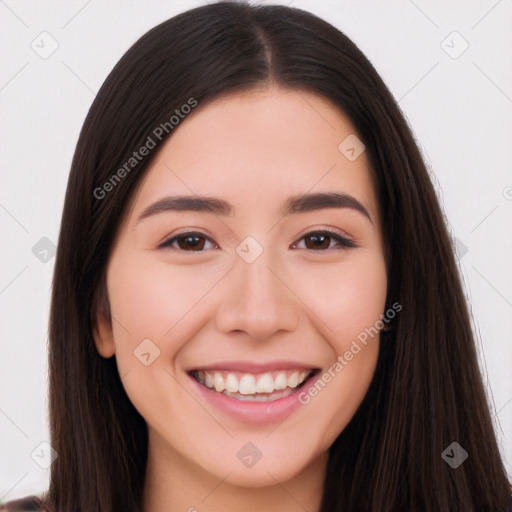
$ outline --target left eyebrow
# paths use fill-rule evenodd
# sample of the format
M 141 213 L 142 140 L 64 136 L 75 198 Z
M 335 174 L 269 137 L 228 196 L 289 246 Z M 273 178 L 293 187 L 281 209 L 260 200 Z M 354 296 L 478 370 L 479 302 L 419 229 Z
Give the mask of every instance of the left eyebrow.
M 357 199 L 350 195 L 345 193 L 333 193 L 314 193 L 302 194 L 288 198 L 282 210 L 282 215 L 285 216 L 293 214 L 307 212 L 325 208 L 350 208 L 362 214 L 373 224 L 373 219 L 368 211 Z

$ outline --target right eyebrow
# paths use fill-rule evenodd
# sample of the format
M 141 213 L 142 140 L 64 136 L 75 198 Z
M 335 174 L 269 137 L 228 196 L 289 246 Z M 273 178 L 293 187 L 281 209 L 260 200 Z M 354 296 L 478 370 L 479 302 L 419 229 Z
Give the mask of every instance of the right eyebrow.
M 185 211 L 208 212 L 223 216 L 232 216 L 234 213 L 234 207 L 229 203 L 221 199 L 204 196 L 190 195 L 192 196 L 172 196 L 164 198 L 147 207 L 140 216 L 137 222 L 148 217 L 167 211 Z

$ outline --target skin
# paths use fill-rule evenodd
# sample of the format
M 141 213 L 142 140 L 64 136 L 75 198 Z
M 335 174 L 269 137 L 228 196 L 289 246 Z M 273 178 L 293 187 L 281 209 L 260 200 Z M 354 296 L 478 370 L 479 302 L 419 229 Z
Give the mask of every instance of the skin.
M 292 360 L 325 370 L 347 351 L 360 332 L 374 324 L 384 312 L 387 282 L 378 206 L 365 153 L 350 162 L 337 148 L 348 135 L 357 133 L 346 115 L 323 98 L 307 92 L 268 88 L 226 96 L 189 115 L 166 142 L 146 174 L 118 236 L 107 268 L 107 286 L 113 320 L 112 327 L 100 313 L 95 333 L 96 350 L 104 357 L 116 356 L 119 373 L 130 400 L 148 423 L 149 448 L 145 494 L 146 512 L 200 511 L 319 511 L 328 448 L 351 419 L 367 391 L 375 369 L 379 347 L 377 335 L 306 405 L 302 405 L 279 424 L 255 425 L 240 422 L 212 405 L 195 389 L 187 371 L 220 361 L 258 361 Z M 166 212 L 138 220 L 144 209 L 163 197 L 180 194 L 203 194 L 221 198 L 232 204 L 235 212 L 230 218 L 205 212 Z M 283 217 L 279 210 L 288 196 L 309 192 L 344 192 L 356 198 L 368 211 L 372 220 L 351 208 L 327 208 Z M 339 248 L 335 239 L 324 249 L 307 248 L 305 235 L 324 229 L 335 229 L 358 245 L 354 248 Z M 203 252 L 195 252 L 174 242 L 173 247 L 158 247 L 166 240 L 189 231 L 201 231 L 214 241 L 205 243 Z M 235 252 L 238 245 L 250 234 L 264 249 L 254 262 L 248 263 Z M 150 338 L 161 354 L 147 367 L 133 353 L 142 340 Z M 240 462 L 236 453 L 249 441 L 261 451 L 263 457 L 250 469 Z

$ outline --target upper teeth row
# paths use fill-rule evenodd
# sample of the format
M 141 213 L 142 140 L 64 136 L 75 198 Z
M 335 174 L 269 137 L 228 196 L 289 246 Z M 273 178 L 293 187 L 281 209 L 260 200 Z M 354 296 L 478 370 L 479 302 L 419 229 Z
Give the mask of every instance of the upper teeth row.
M 226 391 L 248 395 L 256 393 L 271 393 L 277 390 L 282 390 L 288 387 L 295 388 L 303 382 L 304 382 L 310 373 L 310 370 L 302 370 L 270 372 L 259 374 L 242 373 L 238 375 L 232 372 L 208 371 L 201 370 L 197 372 L 198 380 L 208 388 L 214 389 L 218 392 Z

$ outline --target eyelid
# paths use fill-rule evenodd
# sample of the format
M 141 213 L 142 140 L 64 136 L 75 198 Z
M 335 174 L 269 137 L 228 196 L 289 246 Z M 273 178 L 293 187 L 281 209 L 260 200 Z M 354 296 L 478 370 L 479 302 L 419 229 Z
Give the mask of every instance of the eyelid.
M 329 232 L 337 235 L 347 240 L 354 241 L 354 238 L 350 234 L 345 231 L 333 226 L 325 225 L 321 225 L 319 226 L 315 226 L 304 231 L 299 237 L 300 238 L 312 233 L 325 232 Z

